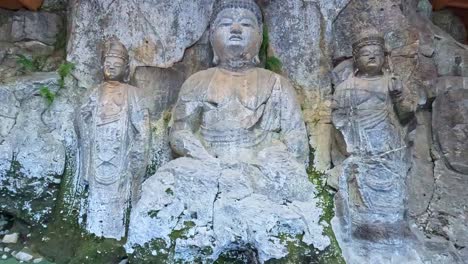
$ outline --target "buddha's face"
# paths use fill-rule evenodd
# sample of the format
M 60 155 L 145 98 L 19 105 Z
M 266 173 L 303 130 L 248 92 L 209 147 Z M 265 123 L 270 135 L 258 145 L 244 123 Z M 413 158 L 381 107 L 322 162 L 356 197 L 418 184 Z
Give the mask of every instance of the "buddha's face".
M 124 79 L 126 71 L 126 64 L 123 58 L 112 56 L 106 56 L 104 62 L 104 79 L 107 81 L 121 81 Z
M 371 76 L 381 75 L 384 62 L 384 52 L 383 48 L 379 45 L 369 45 L 361 48 L 358 53 L 355 59 L 356 65 L 360 73 L 364 75 Z
M 217 55 L 220 62 L 239 59 L 240 60 L 250 60 L 258 55 L 262 39 L 261 32 L 257 19 L 254 13 L 248 10 L 240 8 L 228 8 L 220 12 L 212 25 L 214 27 L 211 36 L 211 41 L 215 54 Z

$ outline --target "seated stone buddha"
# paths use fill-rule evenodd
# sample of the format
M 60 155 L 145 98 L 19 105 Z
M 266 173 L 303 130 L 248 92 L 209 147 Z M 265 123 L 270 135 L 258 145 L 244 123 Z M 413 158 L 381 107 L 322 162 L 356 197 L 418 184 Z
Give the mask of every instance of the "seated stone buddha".
M 199 258 L 213 261 L 225 251 L 254 247 L 258 252 L 258 258 L 261 262 L 273 258 L 281 258 L 288 254 L 285 242 L 278 238 L 283 234 L 293 237 L 302 236 L 301 241 L 322 250 L 329 244 L 328 238 L 322 236 L 322 227 L 318 224 L 321 211 L 316 207 L 315 188 L 308 180 L 305 168 L 309 151 L 306 129 L 294 89 L 286 79 L 275 73 L 257 67 L 262 37 L 262 17 L 260 9 L 252 0 L 225 1 L 215 3 L 210 32 L 210 40 L 213 48 L 216 67 L 194 74 L 183 84 L 172 116 L 173 124 L 170 133 L 170 141 L 173 151 L 180 157 L 163 166 L 143 184 L 141 199 L 132 211 L 127 250 L 135 254 L 161 240 L 166 244 L 166 250 L 152 249 L 156 256 L 173 249 L 172 258 L 191 262 Z M 174 231 L 185 230 L 191 234 L 174 240 Z

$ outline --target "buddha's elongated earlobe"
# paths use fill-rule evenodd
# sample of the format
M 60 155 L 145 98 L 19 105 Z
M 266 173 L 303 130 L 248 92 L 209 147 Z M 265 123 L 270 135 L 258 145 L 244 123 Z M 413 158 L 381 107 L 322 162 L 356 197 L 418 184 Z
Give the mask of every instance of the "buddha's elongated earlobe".
M 127 64 L 124 75 L 123 80 L 124 83 L 129 83 L 130 81 L 130 68 L 128 64 Z
M 261 64 L 259 63 L 261 62 L 258 54 L 252 58 L 252 63 L 255 65 Z
M 215 66 L 219 64 L 219 57 L 213 49 L 213 58 L 212 62 L 214 66 L 215 64 Z

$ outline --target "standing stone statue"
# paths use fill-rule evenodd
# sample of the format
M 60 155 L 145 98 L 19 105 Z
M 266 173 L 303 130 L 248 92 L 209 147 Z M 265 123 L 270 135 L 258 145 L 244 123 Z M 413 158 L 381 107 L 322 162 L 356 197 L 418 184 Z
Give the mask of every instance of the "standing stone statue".
M 307 135 L 299 104 L 294 89 L 286 79 L 275 73 L 255 66 L 259 63 L 258 55 L 262 39 L 262 16 L 259 7 L 251 0 L 220 0 L 215 5 L 211 25 L 210 40 L 213 48 L 216 67 L 194 74 L 183 84 L 173 114 L 173 123 L 170 135 L 171 148 L 180 157 L 162 167 L 143 184 L 141 200 L 132 210 L 127 248 L 130 253 L 137 252 L 144 246 L 163 240 L 168 249 L 152 248 L 157 256 L 164 256 L 171 247 L 175 251 L 173 258 L 189 262 L 202 259 L 211 262 L 224 252 L 232 250 L 246 251 L 252 246 L 258 250 L 258 257 L 261 263 L 272 258 L 282 258 L 288 254 L 286 242 L 278 238 L 282 236 L 294 239 L 299 236 L 302 243 L 323 250 L 330 242 L 322 233 L 322 227 L 318 224 L 321 212 L 317 205 L 314 186 L 309 182 L 305 169 L 309 152 Z M 174 232 L 191 234 L 174 240 Z
M 334 227 L 340 242 L 351 244 L 343 246 L 345 257 L 348 251 L 353 251 L 357 242 L 361 242 L 370 248 L 382 245 L 392 245 L 395 249 L 403 244 L 405 232 L 405 180 L 408 169 L 403 125 L 401 123 L 413 110 L 411 96 L 399 78 L 391 72 L 384 71 L 385 57 L 384 38 L 375 30 L 370 28 L 360 34 L 353 46 L 353 52 L 355 71 L 343 82 L 337 86 L 333 98 L 334 99 L 332 117 L 333 124 L 342 136 L 342 149 L 346 158 L 342 164 L 342 171 L 336 196 L 337 217 Z M 356 250 L 352 254 L 367 254 Z M 357 261 L 347 260 L 351 263 L 364 263 Z M 374 259 L 372 263 L 385 263 Z M 390 57 L 387 63 L 391 68 Z
M 127 217 L 131 202 L 135 201 L 139 192 L 148 161 L 149 135 L 149 117 L 148 110 L 142 105 L 142 98 L 138 89 L 125 83 L 129 70 L 127 49 L 119 41 L 113 40 L 107 43 L 104 58 L 104 76 L 105 82 L 92 89 L 85 104 L 83 104 L 79 110 L 77 121 L 80 149 L 80 177 L 88 186 L 88 195 L 86 215 L 86 228 L 89 232 L 103 237 L 119 239 L 125 236 Z

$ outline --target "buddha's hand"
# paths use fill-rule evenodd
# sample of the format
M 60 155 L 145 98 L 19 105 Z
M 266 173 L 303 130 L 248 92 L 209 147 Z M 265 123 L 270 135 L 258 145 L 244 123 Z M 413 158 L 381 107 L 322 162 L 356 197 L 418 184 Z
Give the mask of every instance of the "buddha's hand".
M 202 144 L 191 132 L 182 130 L 183 131 L 178 131 L 172 134 L 170 141 L 172 149 L 180 156 L 190 157 L 201 160 L 215 159 L 206 149 Z
M 399 99 L 402 97 L 403 89 L 403 84 L 399 76 L 395 74 L 392 74 L 390 77 L 389 88 L 388 86 L 390 96 L 394 99 Z

